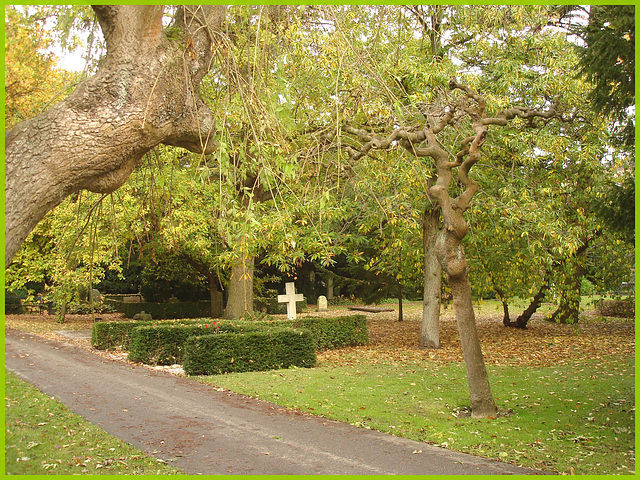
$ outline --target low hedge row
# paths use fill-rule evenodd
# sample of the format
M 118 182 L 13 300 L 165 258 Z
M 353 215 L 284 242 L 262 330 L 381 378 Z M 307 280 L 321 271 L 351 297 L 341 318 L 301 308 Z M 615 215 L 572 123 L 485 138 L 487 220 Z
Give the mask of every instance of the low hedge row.
M 173 321 L 154 321 L 133 320 L 129 321 L 103 322 L 98 322 L 93 325 L 91 343 L 93 347 L 101 350 L 105 350 L 120 347 L 126 350 L 129 348 L 131 334 L 135 328 L 157 324 L 158 325 L 173 323 Z M 195 320 L 181 323 L 186 324 L 203 322 L 201 320 Z
M 293 321 L 293 326 L 297 328 L 305 328 L 311 330 L 316 337 L 317 347 L 320 350 L 332 349 L 353 346 L 364 345 L 368 343 L 369 339 L 366 316 L 362 315 L 352 315 L 341 317 L 305 317 Z
M 278 353 L 275 360 L 269 360 L 272 350 L 279 350 L 278 344 L 270 345 L 268 340 L 273 332 L 286 328 L 307 332 L 313 339 L 314 360 L 316 350 L 362 345 L 368 343 L 368 333 L 365 315 L 354 315 L 345 317 L 327 318 L 307 317 L 296 320 L 256 321 L 225 321 L 213 322 L 208 319 L 202 319 L 177 323 L 173 321 L 146 321 L 100 322 L 94 324 L 92 336 L 92 345 L 100 350 L 120 346 L 128 351 L 129 360 L 145 363 L 166 365 L 186 362 L 188 349 L 186 345 L 192 337 L 208 338 L 211 333 L 216 337 L 238 336 L 249 339 L 249 343 L 241 348 L 263 348 L 264 352 L 253 353 L 247 362 L 255 365 L 278 364 L 286 364 L 293 360 Z M 193 371 L 202 371 L 204 364 L 209 365 L 205 370 L 215 372 L 228 371 L 229 366 L 221 367 L 224 363 L 214 358 L 216 354 L 211 353 L 206 359 L 198 360 L 196 354 L 192 352 L 189 362 L 195 367 L 188 367 Z M 309 363 L 305 334 L 296 335 L 282 334 L 283 338 L 298 339 L 302 342 L 299 347 L 285 343 L 293 356 L 300 359 L 290 364 L 301 366 Z M 217 345 L 222 341 L 233 345 L 233 340 L 203 340 L 207 344 Z M 192 347 L 201 353 L 204 347 L 197 345 Z M 259 334 L 260 339 L 254 338 L 254 334 L 265 333 L 264 338 Z M 238 364 L 232 368 L 247 368 Z M 227 360 L 238 357 L 226 355 Z M 248 356 L 243 350 L 243 357 Z
M 184 345 L 189 337 L 209 334 L 213 332 L 218 333 L 239 333 L 258 330 L 258 326 L 247 324 L 237 325 L 231 322 L 181 323 L 169 322 L 140 326 L 132 330 L 127 350 L 129 360 L 150 364 L 165 365 L 178 364 L 182 363 L 184 358 Z
M 100 322 L 94 323 L 92 331 L 91 345 L 95 348 L 102 350 L 112 349 L 117 347 L 128 348 L 129 340 L 130 335 L 134 328 L 151 323 L 152 322 L 134 321 Z
M 298 319 L 294 321 L 287 320 L 243 321 L 219 321 L 214 323 L 222 328 L 223 325 L 249 325 L 262 328 L 278 325 L 310 329 L 316 336 L 317 348 L 321 350 L 351 346 L 363 345 L 368 342 L 368 334 L 366 318 L 364 315 L 353 315 L 341 317 L 329 318 L 309 317 Z M 108 349 L 120 347 L 128 350 L 131 334 L 135 328 L 152 325 L 182 325 L 205 324 L 211 323 L 210 319 L 194 319 L 176 324 L 172 321 L 143 321 L 137 320 L 117 322 L 99 322 L 94 324 L 92 334 L 92 346 L 98 349 Z M 175 341 L 169 337 L 168 341 Z
M 290 366 L 312 367 L 317 363 L 315 338 L 312 332 L 306 329 L 296 329 L 285 327 L 281 327 L 233 334 L 223 333 L 189 337 L 184 346 L 184 356 L 183 369 L 189 375 L 208 375 L 235 372 L 261 371 L 292 367 Z

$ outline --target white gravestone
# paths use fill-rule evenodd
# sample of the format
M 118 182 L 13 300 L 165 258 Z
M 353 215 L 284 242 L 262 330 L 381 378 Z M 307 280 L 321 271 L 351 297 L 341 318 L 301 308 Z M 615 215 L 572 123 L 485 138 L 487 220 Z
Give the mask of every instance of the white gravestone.
M 294 282 L 287 282 L 285 285 L 285 295 L 278 295 L 278 303 L 287 303 L 287 318 L 291 320 L 296 320 L 296 301 L 303 301 L 304 298 L 302 294 L 295 294 L 295 286 Z
M 326 311 L 328 310 L 328 306 L 327 299 L 325 296 L 322 295 L 318 297 L 317 304 L 317 308 L 319 312 Z

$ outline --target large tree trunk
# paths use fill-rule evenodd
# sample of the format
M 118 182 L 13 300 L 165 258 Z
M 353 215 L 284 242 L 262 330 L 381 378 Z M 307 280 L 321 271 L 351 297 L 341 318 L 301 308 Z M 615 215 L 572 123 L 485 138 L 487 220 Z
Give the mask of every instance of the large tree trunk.
M 112 192 L 124 183 L 141 157 L 152 148 L 161 143 L 183 147 L 196 152 L 212 152 L 214 143 L 209 141 L 214 123 L 212 113 L 198 96 L 198 85 L 211 67 L 215 49 L 214 36 L 224 18 L 225 6 L 179 6 L 175 14 L 173 27 L 183 32 L 182 41 L 171 40 L 165 35 L 162 22 L 163 6 L 117 5 L 93 6 L 105 38 L 107 53 L 96 75 L 81 83 L 69 97 L 40 115 L 17 125 L 5 136 L 5 266 L 9 265 L 12 258 L 28 234 L 47 212 L 69 195 L 82 189 L 104 193 Z
M 448 153 L 434 145 L 431 155 L 436 164 L 437 170 L 436 183 L 429 188 L 430 195 L 437 200 L 442 213 L 443 226 L 436 240 L 436 249 L 439 261 L 446 275 L 452 293 L 455 316 L 461 343 L 469 387 L 472 418 L 492 418 L 496 416 L 497 409 L 491 390 L 477 331 L 473 306 L 472 292 L 468 275 L 468 266 L 462 244 L 463 238 L 467 235 L 469 227 L 463 215 L 479 188 L 478 182 L 469 177 L 469 171 L 480 158 L 480 148 L 487 137 L 487 128 L 482 121 L 476 120 L 473 124 L 474 135 L 463 140 L 463 147 L 457 155 L 455 162 L 451 162 Z M 453 180 L 452 169 L 457 167 L 457 179 L 464 188 L 461 194 L 454 199 L 449 194 L 449 188 Z
M 420 348 L 440 348 L 439 325 L 441 302 L 441 267 L 437 257 L 436 242 L 439 226 L 439 211 L 436 207 L 425 210 L 423 217 L 423 241 L 424 263 L 423 296 L 422 322 L 419 343 Z
M 253 313 L 253 281 L 255 257 L 240 255 L 234 262 L 232 266 L 231 278 L 229 282 L 227 304 L 223 318 L 232 319 L 242 318 L 244 315 Z
M 469 385 L 472 416 L 478 418 L 485 418 L 496 416 L 497 410 L 493 397 L 481 349 L 476 327 L 471 290 L 468 276 L 466 272 L 456 277 L 448 276 L 449 284 L 452 291 L 457 323 Z
M 455 314 L 466 370 L 469 387 L 472 416 L 476 418 L 485 418 L 496 417 L 497 409 L 492 393 L 476 327 L 475 315 L 466 259 L 460 239 L 453 231 L 445 229 L 440 235 L 438 241 L 439 257 L 447 277 L 452 294 Z

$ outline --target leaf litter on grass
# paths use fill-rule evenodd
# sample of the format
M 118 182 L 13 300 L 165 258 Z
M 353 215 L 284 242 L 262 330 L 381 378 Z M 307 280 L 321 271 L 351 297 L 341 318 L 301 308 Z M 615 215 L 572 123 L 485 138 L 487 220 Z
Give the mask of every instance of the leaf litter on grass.
M 601 319 L 595 315 L 586 313 L 582 316 L 581 323 L 574 325 L 564 325 L 548 322 L 539 315 L 534 316 L 526 330 L 504 327 L 498 315 L 478 315 L 476 323 L 485 361 L 489 365 L 532 366 L 547 366 L 582 358 L 594 359 L 611 356 L 632 356 L 635 350 L 634 331 L 635 323 L 626 319 Z M 418 346 L 421 324 L 416 314 L 399 323 L 393 313 L 385 317 L 380 314 L 367 314 L 370 339 L 369 345 L 318 352 L 319 367 L 325 364 L 332 365 L 363 361 L 374 363 L 385 361 L 405 363 L 429 361 L 444 363 L 464 361 L 453 312 L 448 311 L 441 317 L 440 326 L 441 349 L 422 349 Z

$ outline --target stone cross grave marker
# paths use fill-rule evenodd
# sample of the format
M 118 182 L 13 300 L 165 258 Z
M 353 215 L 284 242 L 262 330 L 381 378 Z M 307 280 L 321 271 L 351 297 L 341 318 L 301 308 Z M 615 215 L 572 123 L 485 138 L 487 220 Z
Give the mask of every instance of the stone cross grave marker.
M 304 298 L 302 294 L 295 294 L 295 286 L 294 282 L 287 282 L 285 285 L 285 295 L 278 295 L 278 303 L 287 303 L 287 318 L 291 320 L 296 320 L 296 301 L 303 301 Z
M 326 311 L 328 310 L 328 305 L 327 298 L 322 295 L 318 297 L 317 304 L 317 308 L 319 312 Z

